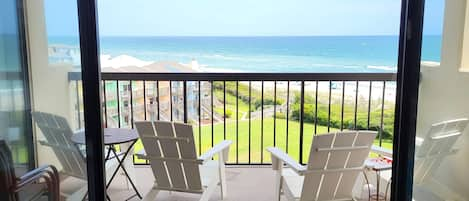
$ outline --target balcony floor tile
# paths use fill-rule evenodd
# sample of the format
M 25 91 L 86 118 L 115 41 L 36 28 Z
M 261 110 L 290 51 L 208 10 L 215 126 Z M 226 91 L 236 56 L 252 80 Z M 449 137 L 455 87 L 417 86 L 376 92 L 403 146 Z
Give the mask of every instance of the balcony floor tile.
M 227 201 L 270 201 L 274 200 L 274 171 L 268 166 L 264 167 L 229 167 L 226 169 L 228 190 L 228 194 Z M 143 196 L 152 188 L 153 177 L 152 172 L 149 166 L 136 166 L 136 179 L 137 187 Z M 112 184 L 108 192 L 112 200 L 124 200 L 133 194 L 132 190 L 127 190 L 123 176 L 118 176 Z M 198 201 L 201 195 L 175 192 L 170 193 L 163 190 L 158 196 L 156 200 L 175 201 Z M 210 200 L 216 201 L 221 200 L 219 188 L 212 196 Z M 139 200 L 135 198 L 131 200 Z

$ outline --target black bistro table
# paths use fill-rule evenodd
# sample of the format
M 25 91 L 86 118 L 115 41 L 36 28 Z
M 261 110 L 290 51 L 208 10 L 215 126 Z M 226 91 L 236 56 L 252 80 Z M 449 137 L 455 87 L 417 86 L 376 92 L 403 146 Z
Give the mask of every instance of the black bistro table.
M 105 158 L 105 162 L 115 158 L 118 162 L 118 166 L 112 175 L 109 181 L 106 185 L 106 188 L 108 188 L 118 172 L 120 167 L 123 171 L 133 188 L 136 194 L 127 199 L 137 196 L 141 199 L 143 199 L 136 187 L 134 183 L 124 167 L 123 163 L 137 141 L 139 139 L 137 131 L 135 129 L 119 128 L 104 128 L 104 144 L 108 149 Z M 71 139 L 74 143 L 83 145 L 86 144 L 84 131 L 81 131 L 74 134 Z M 118 153 L 115 146 L 124 143 L 131 143 L 127 150 L 122 150 Z M 110 200 L 109 195 L 108 198 Z

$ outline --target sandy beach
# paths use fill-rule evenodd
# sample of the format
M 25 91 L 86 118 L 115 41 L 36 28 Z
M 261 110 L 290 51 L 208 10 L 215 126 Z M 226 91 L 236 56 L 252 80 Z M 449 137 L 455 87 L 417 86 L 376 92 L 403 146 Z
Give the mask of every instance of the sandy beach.
M 358 94 L 356 91 L 356 81 L 345 82 L 345 90 L 342 89 L 343 85 L 342 81 L 335 82 L 331 82 L 331 87 L 329 87 L 329 82 L 325 81 L 319 81 L 317 87 L 319 95 L 328 95 L 331 89 L 331 97 L 341 97 L 343 91 L 345 100 L 354 100 L 356 95 L 360 98 L 368 99 L 370 95 L 370 81 L 359 81 Z M 371 100 L 381 100 L 383 96 L 383 82 L 379 81 L 380 82 L 372 82 L 371 95 Z M 396 93 L 396 87 L 395 82 L 387 82 L 384 96 L 386 101 L 394 101 Z M 311 96 L 315 96 L 316 86 L 316 82 L 312 81 L 310 82 L 306 81 L 305 84 L 305 94 Z M 301 82 L 290 82 L 290 89 L 291 93 L 298 92 L 301 90 Z M 286 91 L 288 84 L 286 81 L 277 81 L 277 92 Z M 270 92 L 274 90 L 274 83 L 270 81 L 271 82 L 264 82 L 264 91 Z M 251 82 L 251 86 L 257 90 L 262 90 L 262 82 Z M 244 84 L 248 84 L 248 82 L 240 82 Z

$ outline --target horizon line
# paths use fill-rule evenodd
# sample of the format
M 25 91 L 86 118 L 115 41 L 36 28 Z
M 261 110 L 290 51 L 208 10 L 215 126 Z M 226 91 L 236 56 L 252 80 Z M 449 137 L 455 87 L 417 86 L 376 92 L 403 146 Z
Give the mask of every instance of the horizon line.
M 195 37 L 201 37 L 199 38 L 208 37 L 261 37 L 369 37 L 390 36 L 398 36 L 400 35 L 395 35 L 389 34 L 387 35 L 384 34 L 380 35 L 101 35 L 98 37 L 169 37 Z M 49 36 L 56 37 L 78 37 L 78 35 L 49 35 L 48 38 Z M 442 34 L 425 34 L 422 36 L 442 36 Z

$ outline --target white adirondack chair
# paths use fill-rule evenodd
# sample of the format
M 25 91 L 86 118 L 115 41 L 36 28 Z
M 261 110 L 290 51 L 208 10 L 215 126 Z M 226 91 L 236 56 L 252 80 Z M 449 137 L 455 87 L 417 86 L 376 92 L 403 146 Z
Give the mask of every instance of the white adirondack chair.
M 445 121 L 433 124 L 424 138 L 416 137 L 416 149 L 414 171 L 414 200 L 441 200 L 437 194 L 445 193 L 450 196 L 453 196 L 454 192 L 446 192 L 445 187 L 441 186 L 437 189 L 430 190 L 422 188 L 432 177 L 439 167 L 443 164 L 446 157 L 457 153 L 458 150 L 453 148 L 458 139 L 463 133 L 465 129 L 469 124 L 469 119 L 465 118 L 457 119 Z M 389 150 L 375 146 L 373 146 L 371 151 L 385 156 L 392 157 L 392 150 Z M 384 178 L 385 180 L 389 180 L 391 178 Z M 440 192 L 435 192 L 432 190 L 437 190 Z
M 414 177 L 414 183 L 419 184 L 423 183 L 433 175 L 436 170 L 443 164 L 443 159 L 448 156 L 457 153 L 457 149 L 453 149 L 454 144 L 457 142 L 458 138 L 462 135 L 464 130 L 469 123 L 469 119 L 454 119 L 456 120 L 445 121 L 440 123 L 434 124 L 432 126 L 428 133 L 416 150 L 415 158 Z
M 364 161 L 368 157 L 371 146 L 376 136 L 376 132 L 368 131 L 352 131 L 350 132 L 340 132 L 314 136 L 313 142 L 311 147 L 308 165 L 304 166 L 298 163 L 293 159 L 281 150 L 277 148 L 267 148 L 272 156 L 272 162 L 273 168 L 276 172 L 275 200 L 280 200 L 282 192 L 288 200 L 310 201 L 355 200 L 352 192 L 358 176 L 364 169 Z M 282 168 L 285 164 L 289 168 Z
M 416 138 L 416 148 L 414 172 L 414 200 L 420 201 L 425 200 L 427 201 L 447 199 L 459 199 L 457 194 L 451 190 L 437 182 L 431 182 L 436 171 L 444 164 L 445 164 L 444 159 L 449 156 L 457 153 L 458 149 L 454 149 L 454 145 L 462 134 L 469 123 L 469 119 L 464 118 L 462 119 L 458 119 L 440 122 L 432 125 L 428 133 L 424 138 Z M 432 183 L 438 185 L 426 185 Z
M 134 123 L 145 148 L 136 155 L 140 158 L 149 160 L 156 180 L 152 189 L 144 198 L 144 200 L 154 201 L 159 191 L 174 191 L 201 194 L 200 201 L 207 201 L 215 190 L 217 186 L 220 186 L 222 199 L 226 198 L 227 192 L 226 188 L 225 163 L 228 158 L 228 151 L 232 141 L 223 141 L 201 156 L 197 157 L 193 134 L 192 126 L 188 124 L 167 122 L 167 121 L 143 121 Z M 217 155 L 219 161 L 213 161 L 212 158 Z
M 60 194 L 70 200 L 83 200 L 87 194 L 87 187 L 86 183 L 87 179 L 86 159 L 82 150 L 74 143 L 71 140 L 73 133 L 66 119 L 60 116 L 41 112 L 32 112 L 33 119 L 42 132 L 45 138 L 45 141 L 38 141 L 42 145 L 51 148 L 63 169 L 60 170 L 61 183 L 63 183 L 70 184 L 66 178 L 70 177 L 75 179 L 82 180 L 82 185 L 78 185 L 78 189 L 73 189 L 69 192 L 62 191 Z M 116 159 L 112 159 L 106 162 L 106 178 L 110 179 L 111 175 L 116 169 L 118 165 L 118 161 Z M 65 185 L 61 184 L 61 191 Z

